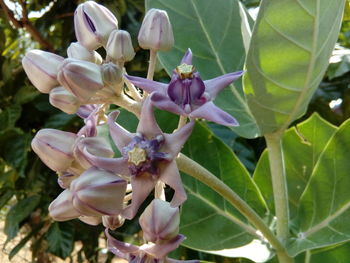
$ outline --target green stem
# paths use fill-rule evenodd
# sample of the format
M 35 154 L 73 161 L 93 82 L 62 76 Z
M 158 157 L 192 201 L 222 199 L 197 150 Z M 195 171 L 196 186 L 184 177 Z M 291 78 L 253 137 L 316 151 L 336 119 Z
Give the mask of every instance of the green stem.
M 277 255 L 279 259 L 280 263 L 293 263 L 293 259 L 289 257 L 284 247 L 265 223 L 255 211 L 239 196 L 228 186 L 219 179 L 213 174 L 197 163 L 183 154 L 179 154 L 177 160 L 177 164 L 180 170 L 200 181 L 208 186 L 218 193 L 229 202 L 252 223 L 263 235 L 269 242 L 276 251 Z
M 289 234 L 289 213 L 288 194 L 283 153 L 282 148 L 282 138 L 280 133 L 276 133 L 274 134 L 266 134 L 265 138 L 267 145 L 271 174 L 275 207 L 275 212 L 277 219 L 277 236 L 283 244 L 288 238 Z
M 148 70 L 147 75 L 147 79 L 153 80 L 154 72 L 155 71 L 156 59 L 157 51 L 155 50 L 150 50 L 150 57 Z

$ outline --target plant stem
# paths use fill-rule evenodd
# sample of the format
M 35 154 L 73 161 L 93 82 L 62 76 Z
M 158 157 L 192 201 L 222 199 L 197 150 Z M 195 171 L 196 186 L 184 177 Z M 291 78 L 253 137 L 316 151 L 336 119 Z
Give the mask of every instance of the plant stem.
M 177 130 L 184 126 L 185 125 L 186 125 L 187 120 L 187 116 L 184 116 L 180 115 L 178 125 Z
M 271 174 L 275 207 L 275 212 L 277 219 L 277 236 L 283 244 L 288 238 L 289 234 L 289 213 L 288 194 L 283 153 L 282 150 L 282 138 L 280 133 L 275 133 L 273 134 L 266 134 L 265 138 L 267 145 Z
M 152 80 L 153 80 L 154 72 L 155 71 L 156 59 L 157 51 L 155 50 L 150 50 L 150 57 L 148 70 L 147 75 L 147 79 Z
M 177 164 L 180 170 L 200 181 L 208 186 L 218 193 L 229 202 L 253 224 L 263 235 L 270 243 L 275 250 L 279 259 L 280 263 L 293 263 L 293 259 L 289 257 L 284 247 L 265 223 L 253 209 L 239 196 L 228 186 L 219 179 L 213 174 L 197 163 L 183 154 L 180 154 L 177 159 Z

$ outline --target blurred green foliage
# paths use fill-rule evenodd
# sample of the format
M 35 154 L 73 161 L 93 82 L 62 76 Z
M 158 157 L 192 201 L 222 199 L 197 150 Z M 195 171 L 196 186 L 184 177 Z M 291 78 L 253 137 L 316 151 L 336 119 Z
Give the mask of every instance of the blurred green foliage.
M 0 9 L 0 174 L 0 205 L 2 220 L 6 222 L 4 230 L 7 236 L 5 248 L 21 229 L 25 233 L 24 238 L 8 253 L 11 259 L 27 242 L 31 242 L 32 262 L 50 262 L 53 255 L 63 258 L 70 257 L 73 261 L 72 251 L 77 240 L 84 244 L 75 256 L 74 261 L 81 262 L 85 261 L 97 262 L 100 248 L 98 244 L 98 239 L 103 231 L 103 226 L 91 227 L 77 220 L 61 223 L 54 222 L 48 216 L 47 208 L 50 203 L 61 191 L 56 182 L 56 175 L 42 163 L 30 148 L 31 139 L 40 128 L 47 127 L 76 132 L 81 125 L 81 120 L 74 116 L 62 113 L 49 104 L 47 95 L 41 94 L 33 87 L 22 69 L 21 60 L 27 50 L 35 48 L 50 49 L 59 55 L 66 56 L 66 48 L 75 40 L 73 18 L 75 8 L 81 1 L 62 0 L 58 1 L 42 0 L 24 1 L 31 25 L 50 45 L 43 46 L 32 38 L 25 28 L 16 26 L 11 22 L 4 9 Z M 316 111 L 329 122 L 338 125 L 350 117 L 350 49 L 350 6 L 348 1 L 338 44 L 344 51 L 336 62 L 331 64 L 319 88 L 310 103 L 307 115 L 297 122 L 306 118 Z M 128 73 L 146 76 L 148 53 L 139 49 L 136 38 L 144 13 L 144 0 L 106 0 L 98 2 L 109 8 L 118 18 L 120 28 L 130 32 L 137 55 L 127 67 Z M 266 146 L 261 138 L 252 140 L 241 138 L 228 129 L 219 125 L 209 124 L 212 131 L 234 150 L 238 157 L 252 174 L 261 153 Z M 209 255 L 181 247 L 175 254 L 185 257 L 217 262 L 240 262 L 240 259 L 232 259 Z M 134 221 L 128 222 L 114 234 L 128 241 L 138 241 L 137 217 Z M 15 19 L 22 22 L 21 1 L 13 0 L 11 7 Z M 247 8 L 257 7 L 259 0 L 243 0 Z M 168 78 L 163 70 L 156 74 L 157 79 Z M 333 108 L 329 107 L 332 101 L 339 101 Z M 40 17 L 31 17 L 39 12 L 43 12 Z M 111 262 L 111 256 L 107 256 L 105 262 Z

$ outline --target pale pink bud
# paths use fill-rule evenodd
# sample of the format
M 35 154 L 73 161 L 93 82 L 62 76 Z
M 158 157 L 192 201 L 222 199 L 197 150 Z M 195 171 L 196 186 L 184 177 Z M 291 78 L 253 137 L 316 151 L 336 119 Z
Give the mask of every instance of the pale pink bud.
M 80 106 L 80 103 L 77 98 L 63 87 L 59 87 L 55 88 L 50 91 L 49 98 L 50 104 L 68 114 L 72 114 L 76 113 Z
M 105 85 L 120 93 L 122 90 L 122 86 L 123 88 L 122 82 L 123 78 L 122 71 L 116 64 L 110 62 L 102 65 L 102 71 L 103 81 Z
M 40 92 L 45 93 L 49 93 L 52 88 L 58 86 L 57 76 L 59 64 L 64 60 L 64 58 L 53 53 L 47 52 L 40 50 L 31 50 L 26 54 L 22 60 L 22 64 L 25 71 L 28 77 L 32 83 Z
M 85 158 L 84 151 L 85 150 L 91 154 L 95 156 L 97 156 L 109 158 L 113 157 L 114 153 L 113 150 L 108 142 L 102 137 L 87 137 L 85 138 L 80 138 L 78 142 L 76 144 L 74 148 L 74 155 L 76 159 L 80 164 L 83 168 L 87 169 L 91 167 L 92 166 L 89 161 Z
M 87 224 L 95 226 L 101 223 L 102 221 L 101 216 L 96 216 L 98 217 L 92 216 L 80 216 L 78 219 L 83 222 Z
M 58 221 L 65 221 L 80 217 L 80 213 L 73 207 L 72 202 L 72 193 L 70 190 L 66 189 L 52 202 L 51 203 L 48 208 L 50 216 L 55 220 Z
M 180 223 L 179 209 L 176 207 L 171 207 L 169 203 L 165 201 L 158 199 L 154 199 L 145 210 L 140 217 L 139 222 L 141 227 L 143 231 L 143 235 L 144 239 L 150 242 L 154 243 L 160 241 L 169 240 L 173 238 L 178 235 L 179 231 L 179 221 Z
M 52 129 L 42 129 L 36 134 L 31 143 L 32 148 L 42 161 L 51 169 L 55 171 L 63 172 L 67 170 L 71 165 L 74 159 L 73 154 L 73 146 L 77 137 L 77 135 L 73 133 Z
M 67 173 L 69 172 L 65 172 L 63 173 L 59 173 L 59 175 L 57 181 L 58 183 L 61 188 L 65 189 L 69 188 L 71 182 L 79 176 L 80 175 L 75 174 Z
M 83 215 L 88 216 L 115 215 L 119 214 L 122 211 L 127 182 L 118 176 L 106 171 L 95 168 L 90 168 L 71 183 L 70 188 L 73 194 L 73 198 L 72 200 L 74 208 Z
M 99 90 L 103 88 L 103 84 L 101 70 L 101 66 L 90 62 L 73 59 L 68 59 L 63 60 L 64 61 L 59 68 L 58 79 L 59 83 L 63 86 L 78 98 L 81 102 L 85 103 Z
M 115 30 L 113 31 L 112 31 L 109 37 L 107 44 L 106 49 L 108 56 L 115 60 L 119 62 L 126 62 L 130 61 L 134 58 L 135 54 L 134 48 L 133 48 L 130 34 L 126 31 L 122 30 Z
M 174 44 L 174 38 L 171 24 L 168 16 L 166 11 L 157 9 L 150 9 L 146 14 L 143 21 L 139 32 L 138 39 L 139 44 L 143 49 L 158 50 L 164 51 L 172 48 Z
M 88 49 L 93 50 L 106 45 L 109 35 L 111 31 L 118 28 L 118 22 L 116 18 L 107 8 L 92 1 L 88 1 L 84 3 L 79 5 L 76 10 L 74 16 L 75 33 L 78 41 L 80 43 Z
M 125 219 L 120 215 L 116 215 L 114 216 L 102 216 L 102 220 L 103 226 L 112 230 L 116 230 L 114 229 L 121 227 L 124 223 Z
M 98 64 L 101 64 L 103 60 L 99 53 L 98 53 L 95 51 L 91 51 L 84 47 L 84 46 L 77 42 L 73 42 L 75 43 L 71 43 L 67 50 L 67 54 L 69 58 L 73 58 L 75 59 L 87 61 Z

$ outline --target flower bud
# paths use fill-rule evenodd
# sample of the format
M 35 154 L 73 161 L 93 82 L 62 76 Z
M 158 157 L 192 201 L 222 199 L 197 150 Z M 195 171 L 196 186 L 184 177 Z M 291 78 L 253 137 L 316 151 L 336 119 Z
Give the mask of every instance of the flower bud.
M 65 59 L 59 68 L 58 79 L 59 83 L 63 86 L 73 94 L 83 103 L 87 102 L 97 91 L 103 88 L 103 84 L 101 70 L 101 66 L 95 64 L 90 62 L 73 59 Z
M 176 207 L 174 208 L 170 206 L 170 203 L 159 199 L 154 199 L 141 215 L 139 221 L 141 227 L 143 231 L 143 236 L 145 240 L 155 243 L 159 241 L 169 240 L 173 238 L 178 235 L 180 218 L 179 213 L 179 209 Z
M 65 189 L 69 188 L 71 182 L 79 176 L 66 172 L 63 173 L 59 173 L 59 175 L 57 181 L 57 182 L 61 188 Z
M 67 54 L 69 58 L 73 58 L 75 59 L 87 61 L 97 64 L 101 64 L 103 60 L 99 53 L 98 53 L 95 51 L 91 51 L 86 48 L 82 45 L 77 42 L 73 42 L 75 43 L 71 43 L 67 50 Z
M 45 93 L 49 93 L 52 88 L 58 86 L 57 76 L 59 64 L 64 60 L 64 58 L 53 53 L 47 52 L 40 50 L 31 50 L 26 54 L 22 60 L 22 64 L 25 71 L 28 77 L 32 83 L 40 92 Z
M 66 189 L 52 202 L 51 203 L 48 208 L 50 216 L 55 220 L 58 221 L 65 221 L 80 217 L 80 213 L 73 207 L 72 202 L 72 193 L 70 190 Z
M 100 216 L 94 217 L 96 216 L 81 216 L 80 215 L 79 220 L 85 223 L 90 225 L 95 226 L 101 223 L 102 221 L 101 217 Z
M 74 159 L 73 154 L 73 146 L 77 137 L 76 134 L 53 129 L 42 129 L 36 134 L 31 143 L 32 148 L 42 161 L 51 169 L 55 171 L 62 172 L 66 171 L 71 165 Z
M 123 86 L 122 83 L 123 78 L 122 71 L 116 64 L 110 62 L 102 65 L 102 75 L 104 84 L 114 90 L 122 92 L 121 91 Z M 118 87 L 120 87 L 119 91 L 118 88 Z
M 90 50 L 94 50 L 107 43 L 108 38 L 111 31 L 118 28 L 118 22 L 116 18 L 107 8 L 92 1 L 88 1 L 84 3 L 79 5 L 76 10 L 74 16 L 74 20 L 75 32 L 78 42 Z
M 158 50 L 164 51 L 172 48 L 174 44 L 174 38 L 171 24 L 168 16 L 166 11 L 157 9 L 150 9 L 146 14 L 143 21 L 139 32 L 138 39 L 139 44 L 143 49 Z
M 74 155 L 76 159 L 80 164 L 83 168 L 87 169 L 91 167 L 91 166 L 90 162 L 86 159 L 84 154 L 84 150 L 86 150 L 91 154 L 95 156 L 99 156 L 109 158 L 113 157 L 114 153 L 112 148 L 111 147 L 103 137 L 87 137 L 85 138 L 81 138 L 76 144 L 74 148 Z
M 79 177 L 72 182 L 70 188 L 73 194 L 72 202 L 75 209 L 83 215 L 88 216 L 115 215 L 119 214 L 123 208 L 123 204 L 127 183 L 126 181 L 118 176 L 103 170 L 100 170 L 96 168 L 90 168 L 79 176 Z
M 102 220 L 103 226 L 112 230 L 116 230 L 114 229 L 121 227 L 124 223 L 125 219 L 120 215 L 116 215 L 114 216 L 102 216 Z
M 122 30 L 113 30 L 110 35 L 106 47 L 107 55 L 113 59 L 119 62 L 126 62 L 130 61 L 134 58 L 135 54 L 134 48 L 133 48 L 130 34 L 126 31 Z
M 77 98 L 63 87 L 59 87 L 55 88 L 50 91 L 49 98 L 50 104 L 68 114 L 72 114 L 76 113 L 80 106 L 80 103 Z

